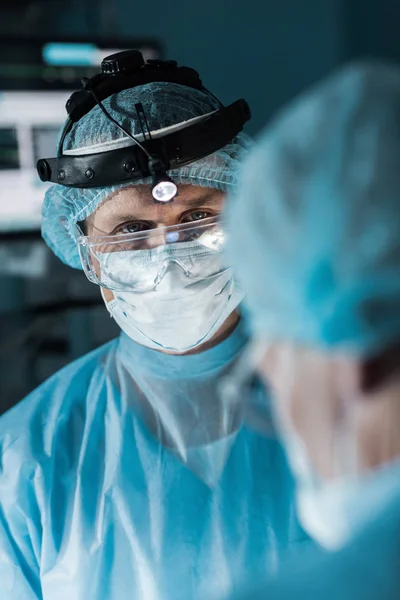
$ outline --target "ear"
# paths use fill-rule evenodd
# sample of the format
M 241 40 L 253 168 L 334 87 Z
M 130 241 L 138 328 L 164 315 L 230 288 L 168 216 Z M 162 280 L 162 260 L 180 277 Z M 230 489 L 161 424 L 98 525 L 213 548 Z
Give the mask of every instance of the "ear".
M 400 371 L 400 343 L 396 343 L 378 354 L 364 360 L 362 364 L 361 381 L 361 387 L 363 392 L 367 394 L 375 392 L 381 387 L 386 384 L 395 377 L 399 377 Z

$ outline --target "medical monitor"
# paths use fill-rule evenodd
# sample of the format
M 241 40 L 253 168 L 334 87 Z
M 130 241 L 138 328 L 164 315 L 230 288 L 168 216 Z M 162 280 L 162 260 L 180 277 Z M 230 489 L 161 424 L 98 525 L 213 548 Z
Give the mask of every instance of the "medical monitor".
M 71 93 L 80 87 L 82 78 L 91 76 L 97 72 L 103 58 L 118 51 L 133 48 L 139 49 L 147 59 L 162 57 L 158 44 L 152 41 L 133 40 L 109 40 L 97 41 L 77 40 L 48 40 L 4 39 L 0 39 L 0 234 L 38 232 L 40 228 L 41 206 L 47 185 L 39 180 L 36 169 L 36 163 L 39 157 L 54 155 L 59 130 L 66 117 L 65 104 Z

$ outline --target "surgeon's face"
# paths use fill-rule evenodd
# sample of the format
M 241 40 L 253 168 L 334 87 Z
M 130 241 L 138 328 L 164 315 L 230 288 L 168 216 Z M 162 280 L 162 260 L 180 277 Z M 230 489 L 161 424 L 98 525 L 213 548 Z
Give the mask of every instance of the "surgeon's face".
M 345 396 L 342 392 L 338 376 L 342 372 L 341 365 L 324 354 L 291 344 L 277 343 L 267 349 L 259 363 L 258 371 L 272 391 L 276 414 L 282 430 L 283 438 L 294 435 L 297 439 L 302 441 L 308 458 L 315 471 L 324 478 L 330 479 L 336 476 L 337 443 L 341 434 L 355 434 L 344 430 L 348 427 L 348 415 L 344 409 Z
M 171 203 L 165 204 L 155 203 L 149 186 L 140 185 L 121 189 L 111 196 L 86 220 L 87 234 L 91 236 L 98 235 L 114 235 L 126 233 L 136 233 L 143 230 L 176 225 L 182 223 L 189 223 L 219 215 L 222 211 L 224 199 L 224 193 L 214 189 L 188 185 L 178 185 L 178 195 Z
M 267 348 L 258 362 L 258 371 L 274 395 L 274 404 L 283 435 L 292 434 L 302 441 L 312 467 L 323 479 L 333 479 L 353 473 L 355 467 L 359 474 L 376 468 L 400 456 L 400 442 L 398 432 L 400 421 L 400 376 L 398 368 L 389 380 L 384 379 L 378 386 L 369 389 L 363 383 L 366 366 L 363 360 L 344 354 L 332 354 L 286 343 L 276 343 Z M 381 364 L 378 371 L 383 369 Z
M 86 235 L 91 236 L 104 236 L 133 233 L 186 223 L 198 222 L 204 219 L 217 216 L 221 213 L 224 201 L 224 193 L 215 189 L 189 185 L 178 185 L 178 195 L 171 203 L 165 204 L 155 203 L 149 186 L 141 185 L 123 188 L 112 195 L 91 215 L 86 219 Z M 233 330 L 239 318 L 237 310 L 230 315 L 221 328 L 210 341 L 190 352 L 199 352 L 221 341 Z M 114 296 L 110 290 L 104 289 L 103 293 L 106 301 L 111 301 Z

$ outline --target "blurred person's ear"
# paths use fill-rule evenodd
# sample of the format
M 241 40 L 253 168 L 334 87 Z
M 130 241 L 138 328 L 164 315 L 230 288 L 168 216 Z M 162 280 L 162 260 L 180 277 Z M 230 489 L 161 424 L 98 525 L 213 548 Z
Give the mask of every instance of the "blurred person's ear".
M 371 392 L 375 392 L 386 385 L 392 382 L 393 379 L 400 379 L 400 341 L 387 349 L 372 357 L 363 361 L 361 366 L 360 381 L 361 390 L 367 395 Z
M 349 356 L 347 357 L 343 355 L 335 359 L 335 365 L 337 381 L 339 386 L 339 392 L 342 397 L 353 398 L 361 397 L 366 400 L 374 398 L 388 386 L 392 384 L 394 379 L 398 379 L 400 384 L 400 343 L 396 343 L 388 348 L 365 359 L 360 359 Z
M 359 463 L 361 471 L 378 468 L 400 457 L 400 437 L 398 433 L 400 425 L 400 344 L 395 344 L 389 348 L 367 359 L 360 360 L 342 357 L 337 360 L 335 366 L 338 385 L 338 393 L 341 397 L 343 406 L 348 405 L 352 415 L 354 434 L 356 440 Z

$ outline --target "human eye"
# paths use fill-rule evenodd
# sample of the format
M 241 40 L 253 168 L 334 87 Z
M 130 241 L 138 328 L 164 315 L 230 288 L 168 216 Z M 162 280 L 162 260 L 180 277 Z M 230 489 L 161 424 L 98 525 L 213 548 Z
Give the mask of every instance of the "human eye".
M 212 211 L 208 210 L 196 209 L 196 210 L 186 213 L 183 217 L 182 222 L 191 222 L 200 221 L 210 217 L 215 216 L 216 213 Z
M 113 231 L 112 235 L 127 234 L 134 234 L 146 231 L 150 228 L 149 224 L 145 222 L 139 221 L 132 221 L 130 222 L 126 222 L 120 225 Z

